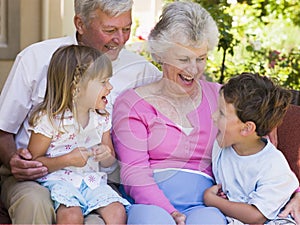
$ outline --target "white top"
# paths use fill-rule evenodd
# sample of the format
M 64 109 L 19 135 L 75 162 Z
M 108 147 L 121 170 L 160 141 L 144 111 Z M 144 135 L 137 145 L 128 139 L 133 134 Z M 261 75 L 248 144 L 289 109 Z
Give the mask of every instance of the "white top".
M 26 148 L 28 144 L 29 134 L 28 115 L 31 109 L 43 100 L 46 88 L 47 69 L 52 55 L 57 48 L 64 45 L 77 44 L 75 35 L 72 37 L 65 37 L 47 40 L 33 44 L 26 48 L 18 54 L 0 96 L 0 129 L 4 131 L 16 134 L 16 142 L 17 148 Z M 111 82 L 114 87 L 111 93 L 112 97 L 109 101 L 114 101 L 115 97 L 121 92 L 127 88 L 149 83 L 160 78 L 160 72 L 156 67 L 141 56 L 122 49 L 120 56 L 113 64 L 113 77 Z M 111 106 L 107 109 L 111 112 Z
M 62 126 L 60 122 L 61 120 L 61 115 L 56 117 L 54 123 L 58 130 L 52 125 L 47 115 L 42 115 L 36 127 L 30 127 L 29 129 L 36 133 L 41 134 L 52 139 L 49 147 L 46 153 L 47 157 L 55 157 L 66 154 L 78 147 L 84 147 L 88 149 L 101 143 L 103 133 L 110 130 L 111 126 L 111 120 L 107 117 L 102 116 L 91 110 L 89 114 L 89 121 L 87 126 L 83 128 L 78 124 L 74 118 L 72 113 L 68 110 L 64 116 Z M 100 172 L 99 163 L 94 160 L 91 156 L 84 167 L 68 167 L 48 174 L 37 181 L 41 182 L 51 180 L 63 180 L 72 183 L 75 187 L 79 188 L 83 179 L 90 188 L 94 189 L 101 184 L 106 184 L 107 178 L 106 173 Z
M 255 154 L 247 156 L 239 156 L 232 147 L 221 149 L 216 141 L 214 144 L 212 156 L 213 164 L 213 172 L 217 183 L 221 183 L 224 193 L 226 194 L 230 201 L 248 203 L 256 206 L 265 217 L 269 219 L 275 219 L 279 212 L 284 206 L 290 198 L 293 193 L 299 185 L 298 181 L 295 175 L 291 170 L 283 154 L 269 141 L 265 140 L 267 143 L 264 149 Z

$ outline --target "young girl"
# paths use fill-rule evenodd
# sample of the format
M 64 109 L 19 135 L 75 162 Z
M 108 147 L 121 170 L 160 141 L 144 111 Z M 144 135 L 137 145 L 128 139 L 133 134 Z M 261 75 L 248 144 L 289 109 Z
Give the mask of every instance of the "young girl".
M 57 224 L 83 224 L 84 216 L 95 210 L 102 217 L 106 224 L 126 224 L 126 215 L 124 206 L 129 204 L 126 200 L 120 197 L 107 183 L 107 175 L 100 169 L 112 166 L 116 160 L 110 134 L 111 122 L 105 109 L 107 102 L 106 97 L 112 88 L 109 82 L 112 72 L 111 62 L 105 55 L 90 47 L 72 45 L 59 48 L 53 55 L 48 69 L 47 86 L 44 100 L 32 113 L 29 121 L 32 131 L 28 147 L 34 159 L 40 161 L 48 168 L 49 174 L 37 180 L 41 184 L 49 189 L 57 212 Z

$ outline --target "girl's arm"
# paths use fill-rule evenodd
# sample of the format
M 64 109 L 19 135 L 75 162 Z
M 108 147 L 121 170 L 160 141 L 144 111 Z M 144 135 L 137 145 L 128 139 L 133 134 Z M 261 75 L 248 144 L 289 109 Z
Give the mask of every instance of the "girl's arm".
M 46 154 L 51 142 L 51 138 L 50 138 L 39 133 L 36 133 L 32 132 L 31 135 L 28 146 L 28 150 L 30 151 L 32 155 L 32 159 L 41 162 L 48 168 L 48 172 L 50 173 L 64 168 L 70 166 L 76 166 L 81 167 L 85 165 L 89 156 L 89 155 L 88 151 L 84 148 L 75 148 L 74 150 L 67 154 L 55 157 L 47 157 Z
M 110 131 L 109 129 L 108 131 L 104 132 L 102 138 L 101 145 L 91 148 L 93 149 L 94 159 L 100 163 L 101 167 L 108 167 L 112 166 L 115 162 L 116 161 L 114 148 L 112 142 Z
M 234 202 L 230 201 L 219 196 L 217 194 L 220 188 L 220 185 L 215 185 L 212 187 L 207 189 L 204 194 L 204 201 L 207 206 L 215 207 L 219 209 L 221 212 L 227 216 L 237 219 L 244 223 L 249 224 L 263 224 L 268 219 L 254 206 L 246 203 Z

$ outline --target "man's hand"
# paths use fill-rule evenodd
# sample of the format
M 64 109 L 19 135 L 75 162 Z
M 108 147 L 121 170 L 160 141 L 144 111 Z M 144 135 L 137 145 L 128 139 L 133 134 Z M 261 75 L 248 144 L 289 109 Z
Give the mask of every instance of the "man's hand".
M 186 216 L 183 214 L 177 211 L 176 211 L 171 214 L 177 225 L 185 225 Z
M 290 214 L 295 220 L 297 224 L 300 224 L 300 192 L 297 193 L 296 192 L 290 201 L 286 206 L 284 210 L 279 214 L 279 217 L 284 218 L 288 216 Z
M 41 177 L 45 176 L 48 172 L 47 167 L 43 166 L 44 165 L 40 162 L 31 160 L 32 157 L 28 149 L 18 149 L 13 155 L 10 160 L 9 162 L 11 170 L 12 173 L 15 178 L 20 181 L 29 180 L 34 180 Z

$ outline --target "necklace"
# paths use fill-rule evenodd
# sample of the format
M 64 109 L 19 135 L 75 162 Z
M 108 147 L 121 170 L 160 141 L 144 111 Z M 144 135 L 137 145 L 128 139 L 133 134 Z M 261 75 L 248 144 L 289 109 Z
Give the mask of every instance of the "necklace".
M 198 107 L 201 102 L 202 98 L 202 89 L 199 83 L 191 94 L 185 92 L 177 93 L 173 91 L 180 87 L 173 85 L 167 87 L 168 83 L 162 82 L 156 84 L 149 92 L 143 93 L 143 98 L 157 109 L 161 113 L 175 123 L 183 127 L 190 127 L 192 126 L 190 122 L 187 117 L 188 114 L 193 111 Z

